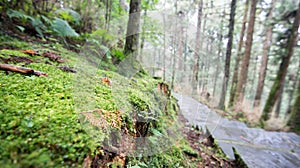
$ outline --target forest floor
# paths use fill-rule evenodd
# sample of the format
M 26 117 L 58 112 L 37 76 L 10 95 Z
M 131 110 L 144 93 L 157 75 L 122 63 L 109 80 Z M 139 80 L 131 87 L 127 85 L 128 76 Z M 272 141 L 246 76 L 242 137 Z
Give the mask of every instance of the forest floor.
M 0 118 L 2 122 L 3 129 L 1 133 L 0 158 L 0 164 L 10 168 L 10 165 L 16 165 L 28 167 L 45 165 L 51 167 L 59 165 L 63 167 L 70 164 L 73 167 L 80 167 L 86 155 L 91 153 L 98 146 L 85 132 L 78 121 L 77 114 L 73 107 L 73 101 L 72 97 L 74 73 L 77 73 L 72 68 L 76 62 L 76 53 L 68 50 L 57 44 L 50 44 L 46 43 L 36 44 L 34 39 L 29 42 L 6 36 L 0 36 L 0 63 L 11 64 L 47 72 L 47 77 L 39 77 L 8 72 L 0 71 L 1 78 L 0 83 L 0 95 L 4 98 L 0 100 Z M 173 152 L 154 157 L 160 158 L 161 165 L 167 166 L 174 163 L 164 162 L 165 158 L 170 158 L 174 161 L 176 155 L 180 154 L 177 159 L 180 164 L 189 167 L 236 167 L 235 161 L 228 161 L 220 149 L 216 146 L 211 138 L 206 136 L 199 130 L 192 128 L 182 116 L 178 117 L 183 124 L 182 131 L 184 137 L 182 142 L 175 147 L 178 151 L 173 150 Z M 101 86 L 99 91 L 108 92 L 106 85 Z M 152 79 L 146 78 L 144 82 L 150 83 Z M 187 147 L 184 147 L 185 142 L 187 142 Z M 60 129 L 63 124 L 64 129 Z
M 227 168 L 236 167 L 240 167 L 238 162 L 235 160 L 228 160 L 224 154 L 220 149 L 214 142 L 214 139 L 210 136 L 209 135 L 204 133 L 200 130 L 196 128 L 193 128 L 184 117 L 181 113 L 179 116 L 179 121 L 183 123 L 184 127 L 181 130 L 181 131 L 185 137 L 189 142 L 190 146 L 197 153 L 187 153 L 188 156 L 191 162 L 199 168 L 225 167 Z

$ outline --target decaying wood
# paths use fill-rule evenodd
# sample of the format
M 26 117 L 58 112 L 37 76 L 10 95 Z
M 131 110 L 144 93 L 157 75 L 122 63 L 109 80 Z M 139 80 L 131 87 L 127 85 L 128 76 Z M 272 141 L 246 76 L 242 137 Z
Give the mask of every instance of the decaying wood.
M 42 55 L 42 56 L 50 59 L 51 61 L 61 63 L 66 62 L 61 58 L 63 57 L 61 57 L 55 53 L 53 52 L 44 52 Z
M 0 70 L 15 72 L 29 75 L 44 76 L 48 76 L 48 74 L 43 72 L 38 71 L 28 68 L 12 65 L 6 64 L 0 64 Z

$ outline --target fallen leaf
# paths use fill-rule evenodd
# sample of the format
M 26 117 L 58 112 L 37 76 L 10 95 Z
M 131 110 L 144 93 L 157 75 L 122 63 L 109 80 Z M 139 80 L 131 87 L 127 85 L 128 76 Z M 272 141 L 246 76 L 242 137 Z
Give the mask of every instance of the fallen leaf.
M 39 55 L 37 51 L 31 50 L 22 50 L 21 52 L 25 54 L 32 55 L 30 56 Z

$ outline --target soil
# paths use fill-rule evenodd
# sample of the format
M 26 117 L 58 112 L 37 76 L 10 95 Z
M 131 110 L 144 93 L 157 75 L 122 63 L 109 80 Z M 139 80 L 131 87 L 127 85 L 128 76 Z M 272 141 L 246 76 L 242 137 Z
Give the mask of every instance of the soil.
M 190 147 L 196 151 L 197 155 L 187 153 L 188 158 L 190 159 L 191 163 L 195 164 L 197 168 L 214 168 L 218 167 L 223 168 L 230 168 L 239 167 L 239 165 L 237 161 L 233 160 L 227 160 L 224 155 L 221 151 L 218 146 L 215 145 L 214 140 L 210 135 L 205 134 L 200 130 L 196 129 L 189 125 L 188 121 L 181 115 L 180 114 L 179 118 L 182 123 L 184 123 L 184 126 L 181 131 L 182 131 L 183 135 L 186 136 L 186 137 L 190 144 Z

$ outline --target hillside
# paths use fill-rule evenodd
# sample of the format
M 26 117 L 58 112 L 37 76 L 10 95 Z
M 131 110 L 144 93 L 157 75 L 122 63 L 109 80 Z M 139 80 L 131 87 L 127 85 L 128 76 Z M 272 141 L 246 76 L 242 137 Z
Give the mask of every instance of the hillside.
M 125 167 L 161 167 L 165 166 L 172 167 L 194 167 L 200 163 L 201 159 L 197 154 L 197 150 L 192 149 L 185 134 L 179 133 L 183 124 L 178 117 L 179 113 L 176 101 L 171 95 L 167 85 L 158 79 L 154 79 L 142 71 L 129 78 L 123 76 L 115 72 L 98 68 L 94 76 L 87 77 L 77 66 L 82 63 L 80 54 L 66 49 L 57 43 L 38 43 L 33 39 L 26 41 L 2 35 L 0 39 L 1 43 L 0 57 L 1 63 L 29 68 L 48 74 L 43 76 L 30 75 L 0 70 L 0 92 L 2 99 L 0 99 L 1 141 L 0 156 L 1 164 L 5 167 L 110 167 L 120 166 Z M 210 146 L 207 156 L 214 155 L 214 150 Z M 81 92 L 87 88 L 94 93 Z M 208 156 L 204 162 L 210 163 Z M 91 102 L 96 106 L 90 106 Z M 206 148 L 204 144 L 202 149 Z

